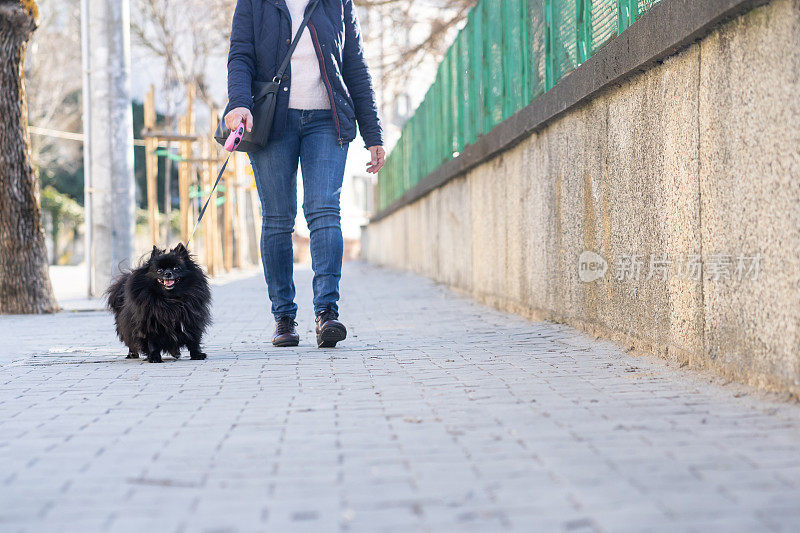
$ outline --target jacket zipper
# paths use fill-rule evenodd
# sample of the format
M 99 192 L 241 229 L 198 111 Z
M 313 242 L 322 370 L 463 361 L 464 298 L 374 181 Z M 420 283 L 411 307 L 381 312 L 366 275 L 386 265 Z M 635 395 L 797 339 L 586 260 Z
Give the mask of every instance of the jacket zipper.
M 331 87 L 327 75 L 321 49 L 319 45 L 316 31 L 313 25 L 309 21 L 308 26 L 311 30 L 314 44 L 324 81 L 326 86 L 333 112 L 334 119 L 336 124 L 338 140 L 341 149 L 343 145 L 338 117 L 338 113 L 336 108 Z

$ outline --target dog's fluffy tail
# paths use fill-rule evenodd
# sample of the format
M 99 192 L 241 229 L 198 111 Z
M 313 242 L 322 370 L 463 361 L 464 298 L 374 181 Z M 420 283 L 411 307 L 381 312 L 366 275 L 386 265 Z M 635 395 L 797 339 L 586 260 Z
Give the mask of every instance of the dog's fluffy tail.
M 125 302 L 125 283 L 128 276 L 124 274 L 117 277 L 111 284 L 106 291 L 105 295 L 107 300 L 107 307 L 116 314 L 121 310 Z

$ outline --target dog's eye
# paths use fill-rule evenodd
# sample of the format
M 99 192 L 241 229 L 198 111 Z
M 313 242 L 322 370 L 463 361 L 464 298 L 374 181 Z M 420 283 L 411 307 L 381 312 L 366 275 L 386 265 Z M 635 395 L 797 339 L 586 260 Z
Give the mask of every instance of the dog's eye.
M 164 270 L 160 268 L 156 271 L 159 273 L 163 273 Z

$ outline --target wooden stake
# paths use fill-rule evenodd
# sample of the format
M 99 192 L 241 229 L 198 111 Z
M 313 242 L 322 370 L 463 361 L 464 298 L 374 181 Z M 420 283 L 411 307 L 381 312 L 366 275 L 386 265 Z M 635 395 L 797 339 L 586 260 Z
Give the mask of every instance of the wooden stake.
M 261 263 L 261 249 L 260 242 L 263 224 L 262 219 L 261 205 L 257 190 L 256 188 L 250 188 L 250 198 L 254 236 L 251 249 L 253 252 L 252 256 L 257 265 Z
M 235 255 L 236 265 L 241 269 L 244 265 L 249 233 L 247 229 L 245 202 L 246 194 L 245 194 L 247 182 L 244 168 L 245 162 L 245 156 L 237 151 L 234 156 L 234 160 L 236 212 L 236 246 Z
M 211 260 L 215 273 L 221 272 L 222 264 L 222 254 L 220 233 L 220 223 L 217 202 L 218 192 L 214 191 L 211 195 L 211 199 L 208 210 L 209 222 L 211 230 L 212 239 L 211 243 Z M 218 164 L 212 160 L 208 165 L 209 179 L 209 187 L 213 186 L 213 184 L 219 171 Z M 210 134 L 206 141 L 209 147 L 209 156 L 218 155 L 218 148 L 213 138 Z M 217 119 L 217 110 L 211 107 L 210 112 L 210 124 L 214 124 Z
M 234 246 L 233 239 L 233 219 L 234 197 L 234 180 L 232 174 L 228 171 L 223 179 L 226 189 L 224 195 L 225 202 L 223 205 L 223 217 L 224 237 L 223 241 L 224 255 L 224 268 L 226 272 L 230 271 L 233 267 Z
M 192 169 L 188 160 L 193 156 L 192 142 L 188 140 L 181 141 L 181 156 L 183 160 L 180 164 L 179 169 L 179 187 L 180 209 L 181 235 L 181 241 L 186 243 L 192 227 L 191 217 L 190 219 L 191 211 L 189 192 L 190 184 L 192 180 Z M 194 102 L 195 90 L 194 86 L 190 85 L 187 90 L 187 105 L 186 116 L 179 119 L 179 133 L 182 135 L 193 135 L 195 127 L 193 106 Z
M 211 207 L 214 203 L 212 199 L 202 222 L 204 238 L 204 260 L 210 277 L 215 275 L 213 256 L 213 225 L 210 214 Z M 200 175 L 200 182 L 201 200 L 200 205 L 205 204 L 205 194 L 209 193 L 210 187 L 209 169 L 210 163 L 203 165 L 203 169 Z M 207 140 L 202 140 L 202 154 L 204 158 L 209 158 L 210 146 Z
M 189 221 L 189 191 L 190 169 L 189 163 L 185 160 L 191 157 L 191 142 L 184 141 L 180 143 L 180 153 L 182 160 L 179 164 L 178 176 L 179 180 L 179 204 L 180 236 L 181 242 L 186 243 L 190 232 Z M 186 133 L 188 128 L 186 117 L 179 117 L 178 122 L 178 127 L 179 133 Z
M 148 220 L 151 240 L 153 245 L 157 245 L 159 232 L 158 213 L 157 181 L 158 173 L 158 160 L 155 152 L 158 145 L 157 139 L 153 138 L 147 138 L 145 142 L 146 158 L 146 184 L 148 215 Z M 154 129 L 156 121 L 155 98 L 155 89 L 152 84 L 145 98 L 144 109 L 144 123 L 145 129 Z

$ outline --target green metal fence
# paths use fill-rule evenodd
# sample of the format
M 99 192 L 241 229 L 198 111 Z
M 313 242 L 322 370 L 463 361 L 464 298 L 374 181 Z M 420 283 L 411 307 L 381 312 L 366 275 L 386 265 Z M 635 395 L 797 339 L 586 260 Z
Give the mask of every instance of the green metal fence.
M 559 80 L 586 60 L 604 44 L 623 31 L 660 0 L 479 0 L 468 16 L 467 23 L 445 55 L 432 85 L 414 114 L 405 125 L 400 139 L 390 155 L 379 179 L 379 209 L 385 208 L 438 167 L 508 117 L 554 86 Z

